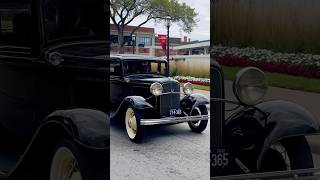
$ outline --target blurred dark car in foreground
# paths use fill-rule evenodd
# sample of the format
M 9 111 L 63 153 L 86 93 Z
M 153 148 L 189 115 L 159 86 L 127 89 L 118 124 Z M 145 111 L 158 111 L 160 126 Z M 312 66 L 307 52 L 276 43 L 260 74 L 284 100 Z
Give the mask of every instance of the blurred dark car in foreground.
M 107 20 L 104 10 L 104 1 L 94 0 L 5 0 L 0 2 L 0 136 L 1 140 L 0 155 L 0 178 L 53 180 L 72 179 L 92 180 L 97 179 L 107 179 L 108 175 L 109 139 L 109 110 L 108 105 L 109 99 L 107 53 L 108 45 L 106 39 Z
M 281 100 L 263 101 L 265 95 L 268 89 L 267 82 L 264 72 L 255 67 L 248 67 L 239 71 L 233 83 L 233 91 L 237 101 L 225 99 L 224 92 L 225 92 L 223 70 L 217 62 L 212 59 L 211 62 L 211 122 L 210 127 L 211 136 L 210 140 L 211 158 L 211 176 L 222 176 L 240 174 L 252 174 L 252 176 L 233 176 L 234 179 L 249 179 L 260 178 L 273 179 L 282 177 L 291 179 L 301 176 L 312 176 L 314 167 L 313 158 L 310 148 L 305 136 L 315 134 L 319 132 L 319 126 L 318 122 L 309 112 L 299 105 L 289 102 Z M 230 103 L 236 106 L 232 109 L 225 109 L 225 103 Z M 230 111 L 229 118 L 225 117 L 225 111 Z M 260 172 L 274 172 L 256 175 Z M 312 170 L 293 171 L 302 169 L 310 169 Z

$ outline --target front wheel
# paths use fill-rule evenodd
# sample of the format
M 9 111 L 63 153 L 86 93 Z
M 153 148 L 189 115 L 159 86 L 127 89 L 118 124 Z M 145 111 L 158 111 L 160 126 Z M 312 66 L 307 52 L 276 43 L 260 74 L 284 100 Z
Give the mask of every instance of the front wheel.
M 73 141 L 68 139 L 63 139 L 57 146 L 54 152 L 53 158 L 51 163 L 50 176 L 50 180 L 92 180 L 105 179 L 106 175 L 103 169 L 108 167 L 103 167 L 100 163 L 93 162 L 87 155 L 87 154 L 80 150 L 80 149 Z
M 208 121 L 209 120 L 203 120 L 201 121 L 196 121 L 188 122 L 188 124 L 190 128 L 193 132 L 201 133 L 202 132 L 206 129 Z M 208 111 L 206 107 L 207 106 L 202 105 L 202 106 L 197 107 L 191 112 L 191 116 L 204 115 L 208 115 Z
M 143 137 L 144 133 L 143 128 L 140 124 L 140 119 L 141 121 L 142 117 L 138 112 L 134 111 L 134 109 L 130 107 L 128 107 L 126 111 L 125 118 L 125 123 L 127 134 L 130 140 L 137 143 L 141 141 Z
M 298 169 L 305 169 L 314 167 L 312 155 L 309 145 L 305 137 L 291 137 L 276 143 L 269 148 L 266 153 L 263 159 L 261 164 L 261 168 L 260 168 L 262 172 L 271 171 L 291 170 Z

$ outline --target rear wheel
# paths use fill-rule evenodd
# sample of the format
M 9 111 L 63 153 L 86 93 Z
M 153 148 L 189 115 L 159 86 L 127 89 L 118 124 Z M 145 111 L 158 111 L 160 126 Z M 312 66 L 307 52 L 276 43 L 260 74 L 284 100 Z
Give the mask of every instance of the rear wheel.
M 208 121 L 209 120 L 203 120 L 201 121 L 196 121 L 188 122 L 188 124 L 190 128 L 193 132 L 201 133 L 202 132 L 206 129 Z M 208 114 L 208 110 L 207 110 L 206 106 L 202 105 L 202 106 L 197 107 L 191 112 L 191 116 L 203 115 L 207 115 Z
M 138 141 L 139 143 L 142 139 L 144 134 L 143 129 L 143 128 L 140 124 L 140 119 L 141 121 L 142 117 L 138 112 L 134 111 L 134 109 L 130 107 L 128 107 L 126 111 L 125 118 L 125 123 L 127 134 L 130 140 L 137 143 Z

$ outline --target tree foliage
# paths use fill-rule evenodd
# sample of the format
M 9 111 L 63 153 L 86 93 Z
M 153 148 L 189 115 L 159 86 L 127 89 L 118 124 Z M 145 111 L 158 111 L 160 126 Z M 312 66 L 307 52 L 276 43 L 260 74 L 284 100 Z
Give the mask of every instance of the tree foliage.
M 195 12 L 194 8 L 189 7 L 187 4 L 178 2 L 178 0 L 111 0 L 110 5 L 110 18 L 113 23 L 117 28 L 118 32 L 118 40 L 120 48 L 120 54 L 124 45 L 123 37 L 124 33 L 124 27 L 134 21 L 138 17 L 143 17 L 143 19 L 137 27 L 131 31 L 131 37 L 137 29 L 151 20 L 155 20 L 157 22 L 163 22 L 166 18 L 170 17 L 170 22 L 178 24 L 184 32 L 190 33 L 197 24 L 197 20 L 196 18 L 198 14 Z

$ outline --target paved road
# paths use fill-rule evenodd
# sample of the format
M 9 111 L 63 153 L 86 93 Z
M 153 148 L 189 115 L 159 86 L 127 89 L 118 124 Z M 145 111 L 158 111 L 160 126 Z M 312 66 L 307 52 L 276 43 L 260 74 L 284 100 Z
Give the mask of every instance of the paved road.
M 173 179 L 208 179 L 210 175 L 209 158 L 210 131 L 208 127 L 202 134 L 197 134 L 190 131 L 190 129 L 186 123 L 177 125 L 157 127 L 151 127 L 146 129 L 145 138 L 141 144 L 134 144 L 128 139 L 124 128 L 114 122 L 111 122 L 111 135 L 110 148 L 111 166 L 110 171 L 112 180 L 120 180 L 125 179 L 136 180 L 145 179 L 149 180 L 156 179 L 164 179 L 168 180 Z M 197 91 L 201 93 L 209 97 L 209 92 L 205 91 Z

